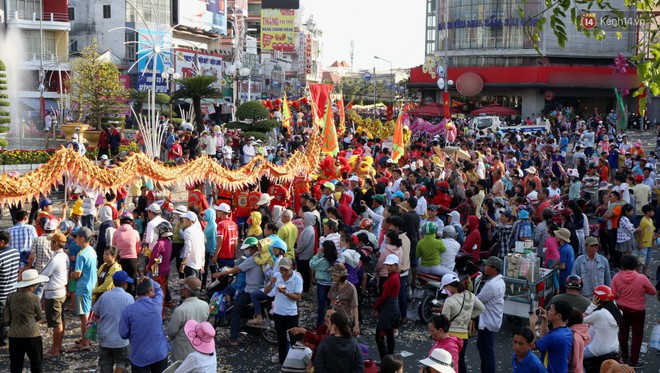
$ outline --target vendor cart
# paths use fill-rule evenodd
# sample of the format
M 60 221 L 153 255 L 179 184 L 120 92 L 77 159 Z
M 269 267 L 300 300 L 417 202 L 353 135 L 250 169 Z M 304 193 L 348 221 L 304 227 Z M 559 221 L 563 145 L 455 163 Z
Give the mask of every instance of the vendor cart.
M 556 270 L 550 269 L 540 268 L 538 277 L 534 282 L 524 277 L 515 278 L 511 277 L 503 276 L 504 281 L 506 285 L 506 290 L 504 302 L 504 315 L 508 317 L 514 317 L 528 319 L 531 312 L 538 308 L 539 303 L 544 304 L 545 299 L 555 292 L 553 277 Z

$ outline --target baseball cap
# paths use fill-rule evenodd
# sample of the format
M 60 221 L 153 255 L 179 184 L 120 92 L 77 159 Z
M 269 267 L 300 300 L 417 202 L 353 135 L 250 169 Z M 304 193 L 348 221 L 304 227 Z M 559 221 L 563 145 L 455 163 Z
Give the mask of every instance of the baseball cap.
M 227 213 L 231 213 L 231 209 L 229 205 L 225 203 L 221 203 L 220 205 L 214 206 L 214 209 L 220 211 Z
M 398 265 L 400 261 L 398 256 L 394 254 L 389 254 L 386 258 L 383 264 L 386 265 L 392 265 L 396 264 Z
M 39 205 L 42 210 L 45 207 L 53 204 L 52 200 L 49 198 L 45 198 L 41 200 Z
M 63 244 L 66 243 L 66 237 L 63 233 L 59 232 L 55 232 L 50 238 L 50 241 L 59 243 Z
M 402 199 L 406 197 L 404 196 L 403 192 L 399 191 L 398 191 L 393 194 L 393 198 L 396 197 L 402 198 Z
M 444 289 L 444 287 L 453 283 L 458 282 L 460 281 L 458 277 L 454 274 L 450 273 L 449 274 L 445 274 L 442 278 L 441 283 L 441 285 Z
M 281 259 L 279 264 L 280 268 L 291 269 L 292 269 L 292 262 L 290 258 L 286 257 L 285 257 Z
M 161 212 L 161 208 L 158 204 L 154 203 L 153 203 L 146 209 L 149 211 L 156 214 L 160 214 Z
M 502 260 L 498 257 L 494 256 L 490 256 L 492 257 L 489 257 L 485 264 L 490 266 L 496 268 L 501 271 L 502 267 Z
M 355 175 L 351 176 L 348 180 L 348 181 L 355 182 L 359 182 L 359 178 L 356 176 Z
M 332 190 L 333 192 L 335 189 L 335 185 L 330 182 L 327 182 L 323 184 L 323 186 Z
M 81 227 L 76 231 L 75 235 L 84 239 L 88 241 L 93 237 L 93 233 L 89 228 L 85 227 Z
M 186 206 L 180 205 L 182 206 L 177 206 L 175 210 L 172 212 L 175 214 L 182 215 L 189 211 L 188 210 Z
M 44 225 L 44 230 L 47 231 L 56 231 L 59 225 L 59 221 L 56 219 L 49 219 Z
M 380 194 L 376 194 L 372 196 L 372 199 L 380 202 L 384 202 L 385 200 L 384 196 Z
M 428 205 L 427 209 L 430 210 L 434 211 L 438 211 L 438 206 L 434 205 L 436 204 L 431 204 L 429 205 Z
M 126 272 L 122 270 L 123 271 L 118 271 L 114 273 L 112 277 L 113 281 L 114 282 L 121 283 L 125 282 L 129 283 L 133 283 L 134 281 Z
M 190 211 L 187 212 L 180 217 L 185 218 L 186 218 L 192 221 L 192 222 L 196 222 L 197 220 L 197 216 L 194 212 Z
M 586 246 L 597 245 L 599 244 L 598 238 L 591 236 L 590 236 L 585 239 L 585 244 Z
M 108 156 L 105 154 L 101 156 L 100 159 L 103 160 L 108 160 Z

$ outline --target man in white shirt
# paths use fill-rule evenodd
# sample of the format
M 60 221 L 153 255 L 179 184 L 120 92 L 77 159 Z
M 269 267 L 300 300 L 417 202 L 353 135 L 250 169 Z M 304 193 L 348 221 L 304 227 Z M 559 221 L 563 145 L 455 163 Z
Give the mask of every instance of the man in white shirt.
M 442 232 L 442 240 L 446 250 L 440 254 L 441 260 L 441 265 L 449 270 L 454 271 L 455 269 L 455 258 L 460 250 L 461 246 L 456 239 L 457 233 L 455 227 L 451 225 L 445 225 Z
M 202 135 L 203 136 L 202 140 L 203 146 L 203 148 L 207 155 L 211 157 L 211 158 L 215 158 L 216 156 L 216 140 L 214 136 L 205 131 Z
M 477 297 L 484 305 L 485 311 L 480 315 L 479 320 L 477 343 L 477 347 L 481 361 L 481 372 L 496 373 L 496 364 L 494 352 L 494 337 L 501 327 L 504 308 L 505 283 L 500 273 L 502 266 L 502 260 L 494 256 L 488 259 L 486 263 L 484 273 L 490 278 L 484 285 Z
M 150 204 L 147 209 L 149 221 L 146 228 L 143 244 L 147 245 L 152 252 L 158 240 L 158 236 L 153 229 L 161 223 L 165 221 L 161 216 L 161 209 L 159 205 L 155 203 Z
M 191 276 L 200 277 L 200 270 L 204 267 L 205 251 L 204 233 L 198 220 L 197 215 L 193 212 L 189 211 L 182 215 L 184 231 L 183 237 L 184 241 L 184 245 L 181 256 L 182 260 L 180 271 L 184 273 L 185 279 Z
M 49 281 L 44 285 L 44 306 L 47 324 L 53 330 L 53 334 L 51 348 L 45 352 L 52 357 L 60 355 L 63 350 L 62 342 L 64 334 L 63 313 L 63 305 L 66 300 L 66 289 L 68 278 L 69 259 L 66 253 L 64 253 L 64 247 L 66 243 L 66 238 L 63 233 L 58 232 L 50 236 L 50 248 L 53 253 L 43 271 L 39 274 L 49 277 Z
M 595 135 L 593 131 L 590 127 L 587 127 L 583 133 L 581 137 L 584 143 L 585 149 L 585 154 L 587 158 L 591 158 L 594 152 L 595 139 Z
M 644 214 L 642 211 L 643 206 L 648 205 L 651 201 L 651 188 L 647 185 L 643 183 L 644 177 L 641 175 L 635 175 L 634 180 L 635 184 L 632 188 L 633 194 L 635 201 L 635 207 L 636 225 L 638 225 L 642 218 Z
M 613 191 L 614 191 L 618 192 L 621 197 L 621 201 L 627 204 L 630 204 L 630 196 L 629 187 L 627 183 L 625 181 L 625 177 L 621 175 L 616 175 L 614 179 L 614 185 Z
M 45 124 L 44 129 L 45 132 L 49 132 L 51 130 L 52 124 L 52 118 L 50 110 L 46 115 L 44 119 Z
M 254 137 L 250 137 L 247 142 L 243 147 L 243 164 L 245 164 L 249 163 L 252 158 L 256 155 L 256 151 L 254 147 Z

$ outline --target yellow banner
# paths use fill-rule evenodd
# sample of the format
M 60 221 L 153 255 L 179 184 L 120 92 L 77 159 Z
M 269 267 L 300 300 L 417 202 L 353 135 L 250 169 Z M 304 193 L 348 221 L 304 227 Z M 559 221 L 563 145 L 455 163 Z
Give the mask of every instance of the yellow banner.
M 285 9 L 261 9 L 261 46 L 262 50 L 270 51 L 274 50 L 281 51 L 295 51 L 294 34 L 295 36 L 295 10 Z

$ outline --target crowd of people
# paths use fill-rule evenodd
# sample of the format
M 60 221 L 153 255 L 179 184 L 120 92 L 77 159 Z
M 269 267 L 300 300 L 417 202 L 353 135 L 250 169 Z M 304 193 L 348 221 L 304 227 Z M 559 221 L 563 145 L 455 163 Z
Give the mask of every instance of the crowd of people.
M 21 372 L 26 353 L 33 373 L 42 371 L 42 360 L 60 357 L 66 351 L 63 343 L 65 310 L 76 311 L 81 334 L 67 353 L 98 349 L 100 372 L 216 371 L 216 347 L 242 345 L 243 309 L 250 313 L 249 328 L 274 328 L 279 349 L 270 359 L 284 372 L 385 372 L 403 372 L 404 359 L 397 355 L 396 340 L 408 323 L 409 289 L 418 287 L 418 274 L 437 276 L 445 302 L 435 310 L 427 329 L 433 341 L 428 357 L 418 362 L 425 372 L 468 372 L 465 356 L 474 335 L 482 372 L 498 371 L 495 339 L 512 339 L 512 364 L 500 368 L 517 372 L 626 372 L 645 365 L 639 358 L 646 323 L 647 295 L 658 294 L 648 275 L 657 243 L 660 214 L 655 193 L 655 151 L 646 155 L 640 142 L 598 120 L 597 113 L 590 118 L 555 125 L 549 134 L 467 129 L 458 134 L 453 153 L 446 152 L 444 138 L 413 137 L 402 159 L 392 159 L 386 141 L 349 130 L 340 137 L 341 158 L 373 156 L 372 171 L 337 167 L 283 186 L 265 179 L 246 190 L 228 191 L 204 184 L 190 185 L 186 203 L 177 204 L 169 190 L 159 189 L 147 180 L 136 180 L 129 189 L 106 193 L 74 187 L 59 216 L 54 216 L 52 199 L 41 199 L 36 215 L 14 207 L 12 213 L 13 225 L 0 233 L 0 310 L 4 319 L 0 344 L 8 345 L 12 372 Z M 198 134 L 192 128 L 170 129 L 162 149 L 168 160 L 182 162 L 202 156 L 215 158 L 227 167 L 238 167 L 260 154 L 275 163 L 284 161 L 292 152 L 305 147 L 306 134 L 281 134 L 276 147 L 215 127 Z M 555 270 L 553 296 L 529 315 L 529 325 L 516 329 L 511 337 L 501 333 L 507 292 L 505 264 L 519 244 L 533 248 L 543 267 Z M 220 293 L 240 311 L 231 313 L 229 340 L 218 340 L 206 294 L 212 283 L 226 283 Z M 485 281 L 475 289 L 461 277 L 455 261 L 463 255 L 481 263 Z M 300 327 L 300 303 L 312 303 L 317 315 L 312 330 Z M 373 359 L 363 338 L 366 324 L 373 324 L 378 359 Z M 53 338 L 45 353 L 38 324 L 44 316 Z M 114 160 L 100 159 L 105 168 L 123 162 L 112 142 L 108 146 Z M 182 302 L 175 304 L 172 293 L 180 289 Z M 167 308 L 173 308 L 169 322 L 164 322 Z

